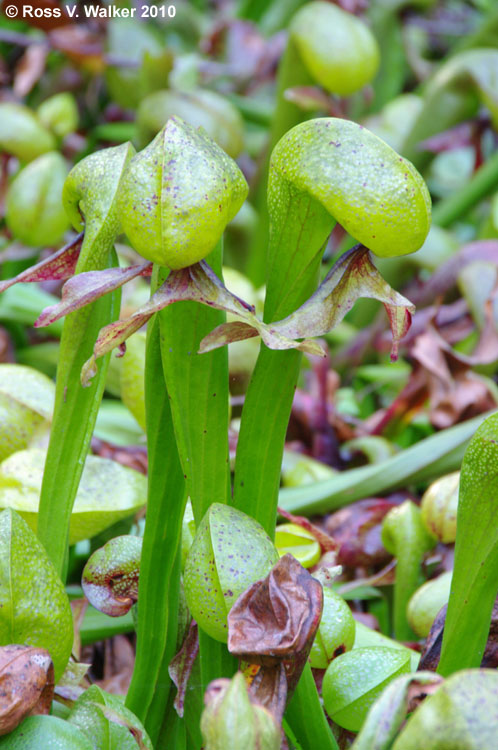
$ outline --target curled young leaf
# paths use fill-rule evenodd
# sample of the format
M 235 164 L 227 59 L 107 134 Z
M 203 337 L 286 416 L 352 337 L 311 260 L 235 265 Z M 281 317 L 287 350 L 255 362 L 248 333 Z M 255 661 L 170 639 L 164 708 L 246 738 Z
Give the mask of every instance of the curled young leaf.
M 356 629 L 354 649 L 380 646 L 392 649 L 397 649 L 404 652 L 408 658 L 410 663 L 410 671 L 414 671 L 418 668 L 420 660 L 420 654 L 412 649 L 404 645 L 400 642 L 389 637 L 377 631 L 372 629 L 358 620 L 356 620 Z
M 99 151 L 86 157 L 75 165 L 66 178 L 62 196 L 65 209 L 75 229 L 79 231 L 83 228 L 82 215 L 84 219 L 85 236 L 78 270 L 87 271 L 107 266 L 107 255 L 120 229 L 120 225 L 117 210 L 117 193 L 126 166 L 134 153 L 133 147 L 129 143 Z M 87 257 L 91 253 L 92 257 Z
M 371 705 L 382 692 L 386 684 L 398 676 L 410 671 L 410 657 L 407 651 L 380 646 L 354 649 L 336 658 L 328 668 L 323 681 L 323 694 L 324 704 L 328 714 L 338 725 L 351 731 L 359 731 Z
M 427 581 L 419 588 L 415 592 L 410 599 L 407 606 L 407 618 L 410 625 L 414 632 L 420 637 L 425 638 L 427 637 L 436 618 L 441 609 L 448 601 L 451 585 L 452 571 L 448 570 L 435 578 Z
M 33 748 L 43 748 L 47 750 L 55 750 L 59 748 L 66 750 L 95 750 L 95 746 L 86 735 L 76 727 L 57 717 L 41 715 L 41 716 L 28 716 L 12 733 L 0 738 L 0 749 L 5 750 L 25 750 Z
M 331 661 L 352 648 L 355 641 L 355 621 L 349 607 L 339 594 L 332 590 L 329 585 L 324 587 L 323 596 L 323 611 L 317 633 L 310 652 L 310 663 L 313 668 L 326 669 Z
M 420 578 L 420 567 L 424 554 L 435 546 L 437 540 L 427 530 L 422 522 L 420 508 L 408 500 L 394 508 L 385 516 L 382 527 L 382 541 L 387 551 L 396 556 L 396 577 L 394 595 L 394 626 L 395 634 L 398 639 L 408 639 L 412 638 L 412 632 L 407 620 L 406 612 L 408 601 L 416 589 Z
M 45 375 L 34 369 L 26 366 L 6 363 L 0 366 L 0 462 L 17 451 L 27 448 L 29 444 L 40 436 L 48 433 L 53 409 L 55 390 L 53 382 Z
M 460 472 L 456 472 L 444 476 L 432 483 L 423 495 L 421 506 L 422 519 L 427 529 L 443 543 L 453 543 L 456 538 L 456 525 L 458 502 Z
M 78 123 L 78 107 L 74 95 L 68 92 L 62 92 L 51 96 L 43 101 L 37 111 L 37 116 L 44 126 L 50 129 L 59 138 L 63 138 L 77 129 Z
M 328 552 L 336 552 L 338 545 L 335 539 L 320 527 L 312 523 L 309 519 L 304 516 L 295 515 L 279 507 L 278 508 L 278 514 L 280 515 L 292 524 L 296 525 L 309 532 L 316 540 L 320 546 L 321 554 L 324 554 Z
M 119 197 L 119 213 L 123 228 L 135 249 L 145 258 L 174 269 L 180 269 L 198 262 L 214 248 L 229 221 L 235 216 L 245 199 L 248 189 L 244 177 L 235 162 L 212 140 L 177 117 L 172 117 L 148 147 L 136 155 L 131 161 L 122 182 Z
M 45 649 L 19 645 L 8 645 L 0 648 L 0 736 L 9 733 L 28 715 L 39 714 L 48 714 L 50 709 L 54 690 L 54 672 L 53 665 L 49 652 Z
M 321 555 L 320 545 L 312 533 L 301 526 L 291 523 L 277 525 L 275 532 L 275 545 L 280 556 L 287 554 L 293 555 L 304 568 L 310 568 L 317 563 Z
M 82 587 L 86 597 L 95 608 L 113 617 L 126 614 L 138 598 L 138 588 L 142 539 L 138 537 L 129 535 L 113 538 L 102 547 L 94 552 L 86 563 L 82 576 Z
M 253 584 L 239 596 L 228 615 L 228 650 L 250 664 L 260 664 L 261 668 L 252 683 L 252 692 L 277 718 L 281 719 L 287 703 L 295 689 L 305 665 L 320 622 L 323 606 L 323 593 L 321 584 L 308 573 L 292 555 L 287 554 L 275 564 L 266 578 Z

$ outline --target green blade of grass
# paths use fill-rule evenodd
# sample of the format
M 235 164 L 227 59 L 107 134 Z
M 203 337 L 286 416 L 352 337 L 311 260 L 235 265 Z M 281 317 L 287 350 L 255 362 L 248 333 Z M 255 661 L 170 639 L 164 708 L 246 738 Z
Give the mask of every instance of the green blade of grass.
M 284 509 L 293 513 L 304 513 L 309 515 L 326 513 L 364 498 L 384 493 L 409 484 L 421 483 L 459 469 L 467 445 L 474 432 L 489 414 L 484 414 L 433 435 L 406 449 L 400 453 L 380 463 L 354 469 L 337 474 L 332 478 L 299 488 L 285 488 L 280 490 L 279 505 Z
M 132 633 L 134 630 L 133 620 L 131 612 L 119 618 L 109 616 L 89 606 L 86 611 L 80 630 L 81 645 L 84 646 L 95 643 L 99 641 L 107 639 L 119 634 L 126 633 Z

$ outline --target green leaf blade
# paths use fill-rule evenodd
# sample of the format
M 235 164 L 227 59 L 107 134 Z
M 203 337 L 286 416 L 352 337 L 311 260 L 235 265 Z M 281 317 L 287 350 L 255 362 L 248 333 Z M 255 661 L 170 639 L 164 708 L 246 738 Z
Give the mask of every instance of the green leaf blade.
M 73 642 L 73 629 L 71 609 L 63 586 L 44 549 L 27 525 L 18 514 L 10 509 L 0 513 L 0 644 L 5 645 L 16 643 L 45 648 L 50 652 L 54 666 L 56 682 L 62 674 L 69 658 Z

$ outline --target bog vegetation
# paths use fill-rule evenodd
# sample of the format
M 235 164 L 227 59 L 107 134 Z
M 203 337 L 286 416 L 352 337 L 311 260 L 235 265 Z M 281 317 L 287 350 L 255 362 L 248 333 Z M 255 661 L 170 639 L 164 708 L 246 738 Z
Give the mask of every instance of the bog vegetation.
M 145 3 L 141 9 L 124 0 L 38 15 L 0 15 L 0 673 L 0 748 L 236 750 L 393 750 L 430 749 L 495 750 L 498 727 L 498 428 L 496 368 L 498 357 L 498 11 L 493 0 L 311 0 Z

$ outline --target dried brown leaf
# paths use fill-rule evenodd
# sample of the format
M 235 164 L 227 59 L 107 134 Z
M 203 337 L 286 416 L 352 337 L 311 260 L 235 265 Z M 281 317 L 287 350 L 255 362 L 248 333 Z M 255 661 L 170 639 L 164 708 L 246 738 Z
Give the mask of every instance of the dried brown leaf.
M 20 645 L 9 645 L 0 648 L 0 736 L 9 733 L 28 715 L 41 714 L 48 714 L 50 709 L 54 690 L 54 668 L 49 652 L 41 648 L 36 648 Z
M 187 686 L 194 663 L 199 651 L 198 629 L 196 621 L 191 621 L 187 634 L 180 650 L 171 662 L 168 668 L 169 675 L 177 688 L 177 694 L 174 702 L 174 706 L 179 716 L 183 718 L 184 708 L 184 704 Z
M 14 93 L 17 97 L 21 98 L 27 95 L 39 80 L 45 69 L 45 64 L 49 49 L 47 45 L 43 43 L 36 43 L 27 47 L 24 53 L 17 64 L 14 79 L 13 89 Z
M 228 615 L 228 650 L 250 664 L 261 665 L 252 683 L 252 690 L 257 699 L 277 717 L 281 717 L 299 679 L 306 662 L 319 625 L 323 606 L 323 593 L 321 584 L 308 573 L 292 555 L 287 554 L 278 561 L 264 580 L 255 583 L 239 596 Z
M 110 639 L 106 640 L 104 644 L 104 671 L 103 678 L 95 683 L 104 690 L 112 694 L 121 695 L 126 695 L 132 678 L 135 659 L 135 651 L 129 639 L 124 635 L 117 635 Z
M 337 560 L 339 564 L 353 567 L 362 566 L 368 567 L 385 564 L 391 557 L 386 551 L 381 539 L 381 527 L 383 518 L 397 503 L 379 498 L 368 498 L 351 504 L 327 517 L 325 524 L 326 531 L 332 535 L 339 546 Z
M 287 554 L 276 563 L 266 578 L 251 585 L 236 601 L 228 615 L 228 647 L 230 652 L 251 663 L 258 663 L 264 665 L 273 665 L 283 658 L 290 659 L 311 645 L 321 616 L 323 594 L 321 586 L 299 563 L 292 555 Z
M 491 409 L 496 405 L 487 383 L 476 374 L 469 368 L 478 361 L 483 364 L 495 361 L 498 357 L 498 338 L 492 330 L 486 328 L 487 341 L 481 344 L 479 354 L 475 356 L 464 356 L 454 351 L 442 338 L 432 326 L 426 332 L 417 338 L 411 351 L 412 356 L 422 369 L 426 387 L 430 402 L 430 414 L 431 422 L 440 429 L 448 427 L 460 421 Z M 418 374 L 415 370 L 414 377 Z
M 54 48 L 63 53 L 72 61 L 89 69 L 93 72 L 100 72 L 105 68 L 105 64 L 103 56 L 103 45 L 102 38 L 83 26 L 69 25 L 67 26 L 55 28 L 49 32 L 48 36 L 51 44 Z
M 79 599 L 75 599 L 70 602 L 73 619 L 74 636 L 73 647 L 73 655 L 79 660 L 81 653 L 81 647 L 80 630 L 89 602 L 85 597 Z

